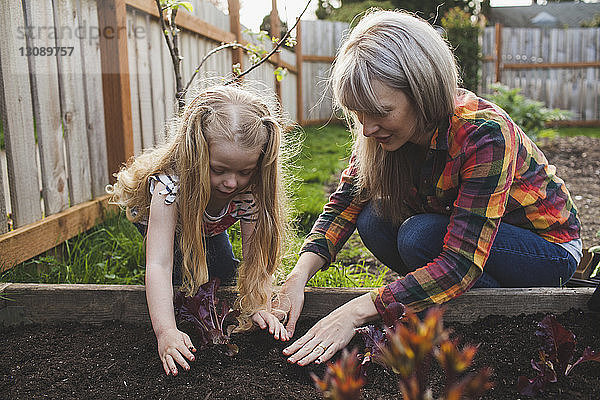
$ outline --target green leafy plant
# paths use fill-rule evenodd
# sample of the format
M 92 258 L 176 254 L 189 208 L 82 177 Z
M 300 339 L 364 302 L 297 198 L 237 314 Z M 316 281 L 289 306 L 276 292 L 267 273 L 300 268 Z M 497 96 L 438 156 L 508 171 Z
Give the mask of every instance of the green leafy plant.
M 573 115 L 570 111 L 546 108 L 544 103 L 530 99 L 520 94 L 521 89 L 517 88 L 511 89 L 506 86 L 499 84 L 494 84 L 490 86 L 494 93 L 487 96 L 488 99 L 503 109 L 522 130 L 530 137 L 535 139 L 539 133 L 543 130 L 548 122 L 566 119 Z
M 476 92 L 478 88 L 481 53 L 480 55 L 479 37 L 481 29 L 471 19 L 471 15 L 459 7 L 454 7 L 447 11 L 441 20 L 441 24 L 445 31 L 447 39 L 451 44 L 459 66 L 463 85 L 467 89 Z

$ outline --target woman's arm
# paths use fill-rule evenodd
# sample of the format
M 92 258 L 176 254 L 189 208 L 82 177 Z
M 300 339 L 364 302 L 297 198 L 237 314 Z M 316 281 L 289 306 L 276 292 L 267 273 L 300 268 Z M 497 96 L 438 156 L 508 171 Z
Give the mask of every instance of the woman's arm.
M 165 187 L 162 183 L 158 182 L 155 187 L 154 194 L 151 201 L 146 242 L 146 295 L 149 312 L 154 332 L 157 338 L 159 355 L 166 373 L 177 374 L 176 362 L 188 371 L 189 366 L 184 357 L 190 360 L 195 359 L 191 351 L 195 348 L 188 336 L 177 329 L 173 306 L 173 289 L 172 282 L 174 234 L 177 217 L 177 209 L 175 204 L 165 205 L 165 195 L 159 194 Z

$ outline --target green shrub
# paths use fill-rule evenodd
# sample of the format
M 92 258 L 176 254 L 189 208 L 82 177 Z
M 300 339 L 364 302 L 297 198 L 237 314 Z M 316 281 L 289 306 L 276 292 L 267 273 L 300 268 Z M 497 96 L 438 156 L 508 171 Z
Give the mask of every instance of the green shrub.
M 494 92 L 487 96 L 488 99 L 503 109 L 522 130 L 530 137 L 535 139 L 540 132 L 544 129 L 547 122 L 566 119 L 572 116 L 571 112 L 566 110 L 546 108 L 543 102 L 530 99 L 520 94 L 521 89 L 517 88 L 511 89 L 506 86 L 499 84 L 494 84 L 490 86 Z
M 480 33 L 480 28 L 471 22 L 471 15 L 458 7 L 454 7 L 447 12 L 441 20 L 441 24 L 445 31 L 447 39 L 452 46 L 459 67 L 463 85 L 467 89 L 476 92 L 478 87 L 481 55 L 481 52 L 478 40 Z

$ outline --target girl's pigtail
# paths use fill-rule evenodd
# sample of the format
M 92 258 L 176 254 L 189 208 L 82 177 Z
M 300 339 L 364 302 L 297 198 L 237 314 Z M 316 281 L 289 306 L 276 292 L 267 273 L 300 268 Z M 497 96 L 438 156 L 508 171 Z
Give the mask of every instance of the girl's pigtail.
M 180 218 L 179 224 L 181 232 L 179 242 L 183 257 L 182 268 L 182 291 L 189 295 L 194 295 L 202 284 L 208 282 L 208 269 L 206 259 L 206 252 L 203 228 L 203 213 L 207 206 L 210 198 L 209 158 L 208 145 L 205 135 L 205 129 L 209 124 L 214 112 L 211 107 L 199 106 L 193 103 L 189 114 L 185 115 L 185 122 L 180 133 L 185 136 L 181 142 L 180 157 L 178 157 L 177 174 L 180 178 L 180 186 L 178 195 L 179 201 L 178 205 Z

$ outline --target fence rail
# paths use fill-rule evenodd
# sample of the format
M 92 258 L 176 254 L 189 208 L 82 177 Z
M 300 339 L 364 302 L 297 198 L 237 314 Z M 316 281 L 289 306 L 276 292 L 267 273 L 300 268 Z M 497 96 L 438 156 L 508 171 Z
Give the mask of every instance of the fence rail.
M 563 29 L 553 28 L 549 29 L 539 28 L 510 28 L 498 25 L 485 28 L 482 40 L 483 63 L 481 93 L 489 93 L 491 83 L 499 82 L 512 88 L 521 88 L 523 95 L 545 103 L 547 107 L 565 109 L 573 112 L 573 120 L 568 123 L 575 125 L 600 125 L 600 28 L 575 28 Z

